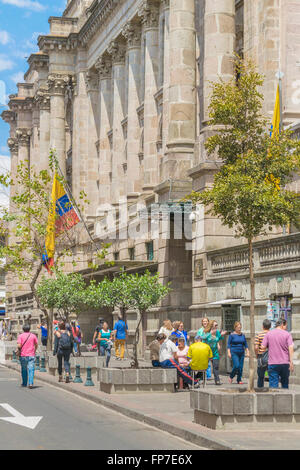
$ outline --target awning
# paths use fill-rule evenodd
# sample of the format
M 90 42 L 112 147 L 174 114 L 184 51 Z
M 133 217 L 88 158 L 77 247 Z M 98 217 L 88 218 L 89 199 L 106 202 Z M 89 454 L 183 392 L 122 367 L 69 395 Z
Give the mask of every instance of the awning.
M 240 304 L 246 300 L 244 299 L 224 299 L 222 300 L 210 303 L 209 305 L 218 305 L 235 304 Z

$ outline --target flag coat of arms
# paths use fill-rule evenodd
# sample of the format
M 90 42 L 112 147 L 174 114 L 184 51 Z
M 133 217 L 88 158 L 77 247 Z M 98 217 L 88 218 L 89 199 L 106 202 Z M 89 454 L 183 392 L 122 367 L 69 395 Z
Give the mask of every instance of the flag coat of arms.
M 57 173 L 55 173 L 54 178 L 51 197 L 51 203 L 49 211 L 45 247 L 45 251 L 43 255 L 43 264 L 50 273 L 51 269 L 54 265 L 55 245 L 55 241 L 63 232 L 67 231 L 80 222 L 79 218 L 68 195 L 63 186 L 59 181 Z

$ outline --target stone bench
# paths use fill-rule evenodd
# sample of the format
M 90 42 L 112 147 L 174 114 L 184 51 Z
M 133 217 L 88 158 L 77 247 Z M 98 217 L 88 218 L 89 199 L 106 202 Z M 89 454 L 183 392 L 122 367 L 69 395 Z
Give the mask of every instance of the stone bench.
M 262 391 L 253 393 L 219 389 L 215 390 L 197 390 L 191 391 L 190 398 L 190 403 L 191 407 L 194 411 L 194 422 L 213 429 L 229 429 L 233 430 L 249 428 L 253 429 L 258 428 L 273 428 L 277 426 L 281 427 L 284 425 L 300 428 L 300 392 L 279 389 Z
M 100 391 L 111 394 L 114 393 L 124 393 L 147 392 L 174 392 L 174 386 L 177 382 L 177 369 L 145 368 L 137 369 L 105 368 L 101 368 L 99 377 L 100 381 Z

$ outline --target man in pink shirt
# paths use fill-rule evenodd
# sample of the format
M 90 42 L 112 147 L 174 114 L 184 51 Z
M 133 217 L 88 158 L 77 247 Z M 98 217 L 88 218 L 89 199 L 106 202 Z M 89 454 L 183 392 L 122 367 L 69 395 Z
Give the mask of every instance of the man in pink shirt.
M 22 378 L 22 387 L 27 387 L 27 382 L 31 390 L 33 387 L 34 378 L 35 362 L 35 358 L 36 350 L 38 346 L 38 341 L 36 335 L 30 333 L 30 325 L 24 325 L 23 328 L 24 333 L 20 335 L 17 340 L 18 347 L 20 351 L 21 372 Z
M 264 350 L 268 349 L 269 356 L 268 361 L 269 387 L 272 388 L 278 388 L 279 378 L 281 382 L 282 388 L 288 389 L 289 385 L 289 379 L 290 371 L 294 371 L 293 359 L 294 347 L 292 337 L 289 332 L 286 331 L 287 323 L 285 319 L 279 319 L 276 324 L 276 328 L 268 332 L 265 336 L 262 342 L 261 349 Z

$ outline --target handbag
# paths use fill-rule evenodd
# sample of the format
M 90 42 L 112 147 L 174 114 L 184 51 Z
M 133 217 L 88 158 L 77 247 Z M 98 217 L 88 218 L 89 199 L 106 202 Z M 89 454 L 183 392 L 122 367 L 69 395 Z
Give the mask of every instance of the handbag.
M 22 348 L 17 348 L 17 350 L 15 352 L 17 358 L 20 358 L 22 350 L 24 346 L 28 340 L 31 335 L 31 333 L 29 333 L 29 334 L 25 341 L 21 347 Z

